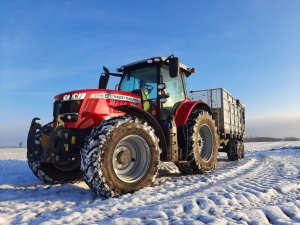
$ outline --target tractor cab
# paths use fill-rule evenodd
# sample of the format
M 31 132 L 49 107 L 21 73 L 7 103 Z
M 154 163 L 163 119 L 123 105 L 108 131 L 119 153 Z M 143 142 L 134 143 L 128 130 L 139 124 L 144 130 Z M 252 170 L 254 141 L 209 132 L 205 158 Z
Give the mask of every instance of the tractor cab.
M 179 63 L 178 58 L 171 55 L 169 58 L 159 57 L 155 57 L 140 61 L 125 65 L 117 69 L 117 71 L 123 74 L 117 74 L 109 73 L 107 69 L 100 79 L 100 83 L 99 87 L 105 87 L 106 85 L 101 85 L 101 80 L 108 82 L 108 78 L 104 76 L 113 75 L 122 77 L 118 86 L 118 90 L 122 91 L 135 93 L 140 95 L 142 102 L 143 109 L 159 120 L 166 120 L 169 116 L 174 114 L 176 109 L 187 97 L 185 78 L 195 71 L 194 68 L 190 69 L 186 65 Z

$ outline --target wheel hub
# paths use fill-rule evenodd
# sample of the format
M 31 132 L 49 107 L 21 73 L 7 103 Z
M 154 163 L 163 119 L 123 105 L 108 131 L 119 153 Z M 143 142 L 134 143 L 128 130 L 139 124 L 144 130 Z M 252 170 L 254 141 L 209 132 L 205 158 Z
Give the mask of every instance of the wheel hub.
M 119 164 L 125 165 L 130 163 L 131 161 L 132 163 L 132 159 L 131 152 L 128 150 L 130 149 L 125 148 L 121 150 L 118 154 L 116 158 Z

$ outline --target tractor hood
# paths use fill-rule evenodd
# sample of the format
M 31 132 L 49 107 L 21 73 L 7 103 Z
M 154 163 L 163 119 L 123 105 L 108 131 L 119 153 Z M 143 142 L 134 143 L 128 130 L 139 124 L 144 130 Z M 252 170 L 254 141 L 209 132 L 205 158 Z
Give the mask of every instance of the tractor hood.
M 116 106 L 125 105 L 131 105 L 142 109 L 141 96 L 133 93 L 115 90 L 99 89 L 85 89 L 83 90 L 77 90 L 63 93 L 55 96 L 54 111 L 53 110 L 54 122 L 55 126 L 59 125 L 68 128 L 74 128 L 85 129 L 93 127 L 100 124 L 103 121 L 115 116 L 123 115 L 124 113 L 115 109 Z
M 140 104 L 141 103 L 141 99 L 139 95 L 133 93 L 115 90 L 99 89 L 85 89 L 81 90 L 76 90 L 59 94 L 55 96 L 55 101 L 61 101 L 82 100 L 86 98 L 97 99 L 107 99 L 125 101 L 129 101 L 131 102 Z

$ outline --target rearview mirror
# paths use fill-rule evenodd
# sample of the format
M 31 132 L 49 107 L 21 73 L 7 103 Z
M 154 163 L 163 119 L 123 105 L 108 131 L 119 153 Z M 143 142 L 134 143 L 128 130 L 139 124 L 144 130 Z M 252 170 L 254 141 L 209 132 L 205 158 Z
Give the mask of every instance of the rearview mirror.
M 98 88 L 101 89 L 106 89 L 109 79 L 110 74 L 109 70 L 105 67 L 103 66 L 104 73 L 100 76 L 99 83 L 99 84 Z
M 170 77 L 174 78 L 178 76 L 179 74 L 179 69 L 180 69 L 179 65 L 179 61 L 178 57 L 172 57 L 174 58 L 170 58 L 169 61 L 169 71 Z
M 109 76 L 110 72 L 109 73 L 108 67 L 107 69 L 104 65 L 103 68 L 105 76 Z

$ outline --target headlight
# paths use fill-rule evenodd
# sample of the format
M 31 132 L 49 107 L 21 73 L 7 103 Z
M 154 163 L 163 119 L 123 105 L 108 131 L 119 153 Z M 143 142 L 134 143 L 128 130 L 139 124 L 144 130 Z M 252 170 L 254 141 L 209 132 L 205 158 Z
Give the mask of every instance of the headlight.
M 66 101 L 70 100 L 71 95 L 69 93 L 68 95 L 64 95 L 63 98 L 64 101 Z
M 83 100 L 85 98 L 86 94 L 87 93 L 75 93 L 71 95 L 70 94 L 64 95 L 62 99 L 63 101 L 76 100 Z
M 81 100 L 85 98 L 86 94 L 87 93 L 74 93 L 76 94 L 72 94 L 71 100 Z
M 76 122 L 78 118 L 78 113 L 65 113 L 67 114 L 63 114 L 60 119 L 64 122 Z

